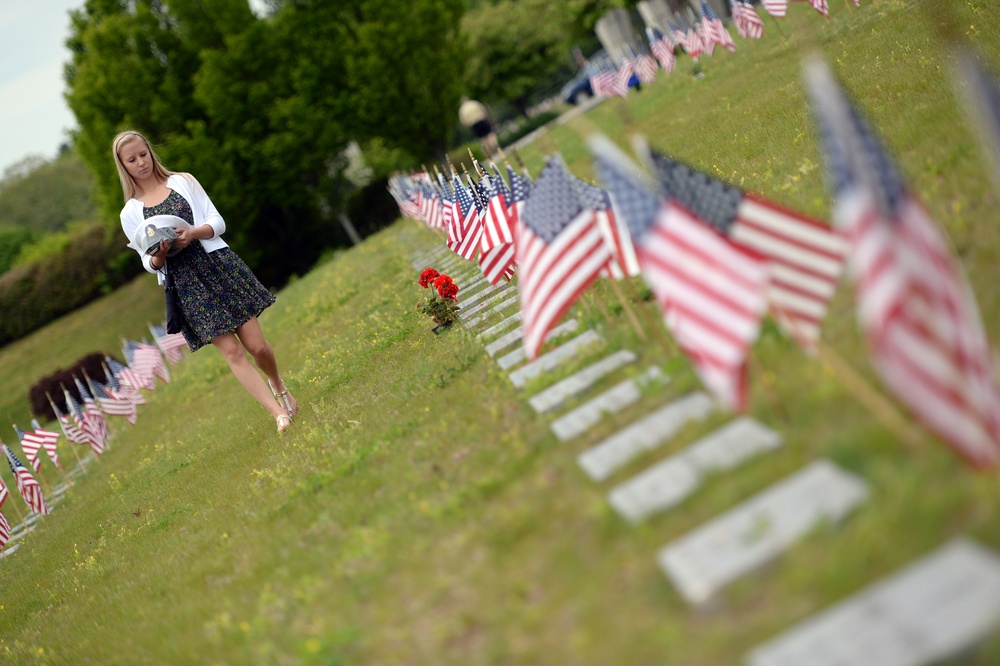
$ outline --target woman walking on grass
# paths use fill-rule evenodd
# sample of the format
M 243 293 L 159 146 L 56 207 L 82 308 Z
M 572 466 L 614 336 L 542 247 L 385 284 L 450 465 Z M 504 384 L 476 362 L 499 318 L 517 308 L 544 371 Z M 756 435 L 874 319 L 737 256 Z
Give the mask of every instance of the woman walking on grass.
M 121 224 L 132 248 L 139 252 L 144 267 L 148 272 L 157 273 L 160 284 L 169 270 L 184 320 L 181 331 L 193 352 L 210 342 L 219 350 L 242 386 L 273 415 L 279 433 L 287 429 L 298 406 L 281 379 L 273 350 L 261 331 L 257 316 L 275 301 L 275 297 L 258 281 L 249 268 L 222 240 L 226 225 L 204 189 L 191 174 L 169 172 L 162 165 L 144 137 L 137 132 L 127 131 L 118 134 L 113 141 L 113 152 L 125 200 L 121 215 Z M 176 239 L 160 241 L 158 249 L 147 255 L 136 243 L 134 235 L 147 218 L 159 215 L 179 216 L 191 226 L 175 227 Z M 267 382 L 247 359 L 246 352 L 250 353 L 256 365 L 267 377 Z

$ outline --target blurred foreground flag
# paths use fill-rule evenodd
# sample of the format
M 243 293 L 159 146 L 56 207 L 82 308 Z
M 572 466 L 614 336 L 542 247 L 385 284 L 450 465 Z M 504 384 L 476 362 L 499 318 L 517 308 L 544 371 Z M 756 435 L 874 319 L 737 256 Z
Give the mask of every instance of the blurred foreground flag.
M 947 241 L 916 197 L 910 192 L 893 163 L 823 62 L 814 59 L 807 64 L 806 77 L 815 115 L 826 152 L 829 174 L 836 198 L 834 221 L 852 240 L 851 270 L 856 282 L 858 318 L 866 336 L 873 364 L 890 390 L 923 423 L 979 469 L 994 468 L 1000 455 L 1000 398 L 989 346 L 974 298 L 957 261 L 952 257 Z
M 741 190 L 654 151 L 649 151 L 649 158 L 657 177 L 667 192 L 699 219 L 711 226 L 733 244 L 763 260 L 770 274 L 768 293 L 769 308 L 782 329 L 807 350 L 812 350 L 819 339 L 821 324 L 839 281 L 847 248 L 844 237 L 823 223 Z
M 764 33 L 764 25 L 763 21 L 749 0 L 730 0 L 730 6 L 733 20 L 736 25 L 739 35 L 745 39 L 760 39 Z
M 650 187 L 632 163 L 607 139 L 595 137 L 590 140 L 596 163 L 595 169 L 614 198 L 636 241 L 636 247 L 645 278 L 656 295 L 668 327 L 707 387 L 724 406 L 735 411 L 744 409 L 747 403 L 745 366 L 750 347 L 757 338 L 767 303 L 768 272 L 766 266 L 729 242 L 667 192 L 665 196 Z
M 524 209 L 515 235 L 516 257 L 520 278 L 525 350 L 531 359 L 536 358 L 546 334 L 558 321 L 576 298 L 592 283 L 611 261 L 611 254 L 597 225 L 593 212 L 580 203 L 573 183 L 574 177 L 569 174 L 558 156 L 552 156 L 539 175 Z

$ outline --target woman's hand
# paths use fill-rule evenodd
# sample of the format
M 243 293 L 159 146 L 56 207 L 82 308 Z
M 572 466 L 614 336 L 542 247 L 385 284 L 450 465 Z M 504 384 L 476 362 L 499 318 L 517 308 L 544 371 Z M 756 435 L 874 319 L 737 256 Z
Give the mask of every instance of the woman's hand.
M 161 240 L 157 251 L 151 255 L 150 264 L 154 270 L 159 270 L 165 265 L 168 253 L 171 247 L 171 242 L 167 240 Z
M 198 233 L 197 235 L 198 227 L 188 227 L 180 228 L 178 227 L 174 229 L 177 234 L 177 238 L 173 240 L 173 247 L 177 248 L 178 250 L 186 248 L 191 242 L 200 238 Z

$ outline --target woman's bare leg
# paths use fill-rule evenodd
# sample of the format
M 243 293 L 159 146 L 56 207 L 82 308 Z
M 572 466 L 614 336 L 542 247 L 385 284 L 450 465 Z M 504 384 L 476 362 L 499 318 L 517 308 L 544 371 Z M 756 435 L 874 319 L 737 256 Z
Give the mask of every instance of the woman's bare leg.
M 243 346 L 252 356 L 257 366 L 267 377 L 274 390 L 279 392 L 287 389 L 281 379 L 273 349 L 264 336 L 257 318 L 252 318 L 245 324 L 237 328 L 235 332 Z M 286 396 L 291 406 L 290 412 L 294 414 L 298 408 L 297 402 L 290 392 Z
M 264 379 L 248 359 L 243 345 L 234 333 L 229 333 L 217 337 L 212 340 L 212 344 L 218 349 L 230 367 L 240 384 L 275 418 L 282 415 L 287 415 L 283 407 L 278 405 Z

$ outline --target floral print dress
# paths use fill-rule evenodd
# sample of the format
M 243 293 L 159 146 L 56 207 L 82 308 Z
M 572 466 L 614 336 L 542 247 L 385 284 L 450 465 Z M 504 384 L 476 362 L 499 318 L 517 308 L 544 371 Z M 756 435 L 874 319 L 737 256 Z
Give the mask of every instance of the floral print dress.
M 262 285 L 245 263 L 228 246 L 207 254 L 200 242 L 192 242 L 188 247 L 167 259 L 167 269 L 172 275 L 185 321 L 181 331 L 192 351 L 210 343 L 217 336 L 233 332 L 276 301 L 275 296 Z M 187 200 L 176 191 L 171 191 L 167 198 L 157 206 L 143 208 L 144 219 L 157 215 L 175 215 L 193 225 L 193 213 Z

